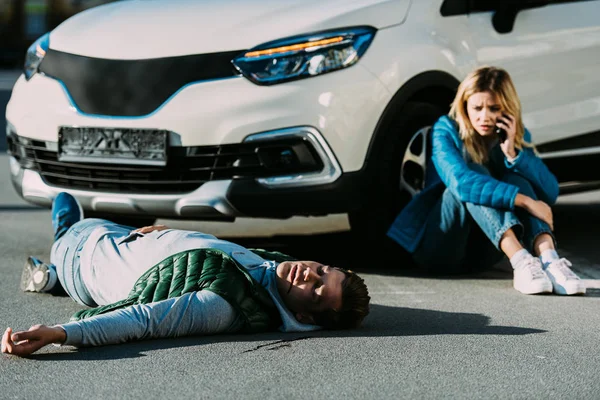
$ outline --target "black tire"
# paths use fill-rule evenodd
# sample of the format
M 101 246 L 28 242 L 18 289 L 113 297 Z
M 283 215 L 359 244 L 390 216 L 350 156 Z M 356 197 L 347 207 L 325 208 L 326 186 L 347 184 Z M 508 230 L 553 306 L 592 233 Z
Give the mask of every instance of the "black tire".
M 84 212 L 85 218 L 99 218 L 108 220 L 119 224 L 136 228 L 153 225 L 156 221 L 156 218 L 148 216 L 149 217 L 128 216 L 112 214 L 101 213 L 93 212 Z
M 413 135 L 421 129 L 432 125 L 445 112 L 434 105 L 426 103 L 409 102 L 403 106 L 392 120 L 383 128 L 382 135 L 378 139 L 382 141 L 377 143 L 367 165 L 366 200 L 360 210 L 349 213 L 349 221 L 354 237 L 363 243 L 367 242 L 379 246 L 384 245 L 391 246 L 391 241 L 385 235 L 391 224 L 400 211 L 411 199 L 412 195 L 400 187 L 400 178 L 402 162 L 409 143 Z

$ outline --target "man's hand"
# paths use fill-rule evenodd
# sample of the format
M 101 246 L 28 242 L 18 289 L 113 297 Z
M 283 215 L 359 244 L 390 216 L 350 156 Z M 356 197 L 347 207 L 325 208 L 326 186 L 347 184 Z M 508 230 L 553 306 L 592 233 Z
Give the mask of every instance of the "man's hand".
M 22 331 L 14 333 L 10 327 L 6 329 L 2 338 L 1 347 L 2 353 L 12 354 L 19 356 L 27 356 L 47 345 L 53 343 L 63 343 L 66 339 L 66 333 L 61 327 L 50 327 L 43 325 L 34 325 L 27 331 Z
M 146 234 L 150 233 L 154 231 L 160 231 L 164 230 L 169 229 L 167 226 L 163 225 L 154 225 L 152 226 L 147 226 L 133 230 L 132 233 L 135 232 Z

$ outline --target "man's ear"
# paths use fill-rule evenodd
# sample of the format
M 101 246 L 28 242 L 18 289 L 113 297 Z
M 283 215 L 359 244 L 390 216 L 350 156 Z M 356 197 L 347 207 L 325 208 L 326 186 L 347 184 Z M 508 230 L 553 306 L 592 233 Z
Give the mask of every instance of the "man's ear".
M 300 322 L 306 324 L 315 324 L 314 319 L 312 315 L 308 313 L 296 313 L 296 319 Z

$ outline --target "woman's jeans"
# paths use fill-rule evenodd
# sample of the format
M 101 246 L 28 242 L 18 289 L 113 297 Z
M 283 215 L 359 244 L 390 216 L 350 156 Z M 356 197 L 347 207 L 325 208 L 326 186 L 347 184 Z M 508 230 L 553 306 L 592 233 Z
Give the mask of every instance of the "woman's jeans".
M 53 244 L 51 252 L 51 262 L 56 268 L 59 281 L 69 296 L 81 305 L 93 307 L 97 306 L 96 302 L 92 299 L 83 282 L 80 273 L 80 254 L 84 246 L 91 233 L 98 227 L 116 223 L 101 219 L 88 218 L 78 222 L 69 228 L 67 232 Z
M 507 230 L 512 228 L 525 247 L 532 253 L 535 239 L 542 233 L 548 233 L 554 238 L 548 225 L 521 208 L 510 210 L 497 209 L 486 206 L 462 202 L 447 188 L 427 219 L 422 241 L 413 255 L 415 262 L 434 271 L 444 273 L 455 273 L 460 271 L 481 269 L 499 262 L 504 256 L 499 247 L 501 238 Z M 532 186 L 525 178 L 512 172 L 506 174 L 501 180 L 519 187 L 519 193 L 537 200 L 537 196 Z M 488 169 L 480 165 L 470 164 L 472 169 L 489 175 Z

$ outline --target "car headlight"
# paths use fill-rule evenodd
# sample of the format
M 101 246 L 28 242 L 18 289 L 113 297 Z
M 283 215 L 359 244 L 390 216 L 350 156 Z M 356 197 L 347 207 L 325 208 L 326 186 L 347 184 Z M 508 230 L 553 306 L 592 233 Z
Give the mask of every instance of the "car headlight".
M 341 29 L 287 38 L 267 43 L 254 48 L 235 58 L 232 62 L 238 71 L 253 82 L 260 85 L 271 85 L 288 81 L 320 75 L 354 65 L 366 51 L 373 39 L 376 29 L 371 27 L 354 27 L 356 28 Z
M 34 42 L 28 49 L 26 54 L 24 68 L 24 72 L 26 80 L 30 80 L 33 75 L 38 72 L 38 68 L 44 57 L 49 48 L 49 33 L 47 33 L 41 37 Z

